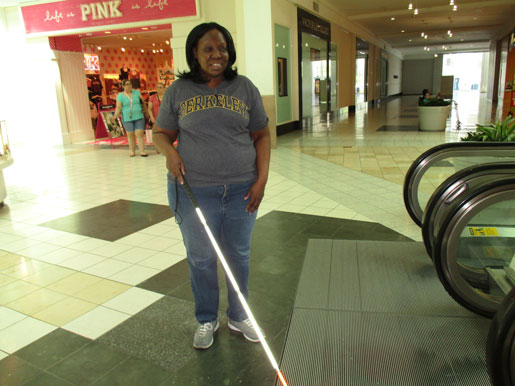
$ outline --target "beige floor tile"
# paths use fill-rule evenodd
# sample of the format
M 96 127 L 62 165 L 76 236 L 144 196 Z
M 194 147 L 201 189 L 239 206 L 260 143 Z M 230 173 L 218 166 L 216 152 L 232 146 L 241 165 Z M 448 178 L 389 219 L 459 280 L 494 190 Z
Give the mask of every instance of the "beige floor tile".
M 35 314 L 33 317 L 51 324 L 60 327 L 79 317 L 97 307 L 96 304 L 72 297 L 68 297 Z
M 35 273 L 31 275 L 27 276 L 23 278 L 24 281 L 39 285 L 43 287 L 46 287 L 51 284 L 64 278 L 76 273 L 76 271 L 66 268 L 58 266 L 51 266 L 51 267 Z
M 69 295 L 73 295 L 82 290 L 102 280 L 102 278 L 96 276 L 78 272 L 71 275 L 48 286 L 49 289 Z
M 27 276 L 32 275 L 36 273 L 51 267 L 53 266 L 50 264 L 31 259 L 27 259 L 20 264 L 16 265 L 4 270 L 0 271 L 2 274 L 19 279 L 21 279 Z
M 0 274 L 0 287 L 7 285 L 17 280 L 19 280 L 18 279 L 4 275 Z
M 93 303 L 100 305 L 126 291 L 132 287 L 128 285 L 110 280 L 102 279 L 101 281 L 97 282 L 91 286 L 85 288 L 75 294 L 74 297 Z
M 66 295 L 44 288 L 40 289 L 20 298 L 19 298 L 5 306 L 19 312 L 32 316 L 36 313 L 39 312 L 60 301 L 67 297 Z
M 7 253 L 7 254 L 1 257 L 0 258 L 0 271 L 2 271 L 11 267 L 14 266 L 18 265 L 30 259 L 27 258 L 22 256 L 10 253 Z
M 33 284 L 25 282 L 21 280 L 18 280 L 14 282 L 2 287 L 0 294 L 0 305 L 4 305 L 29 294 L 36 291 L 42 287 Z

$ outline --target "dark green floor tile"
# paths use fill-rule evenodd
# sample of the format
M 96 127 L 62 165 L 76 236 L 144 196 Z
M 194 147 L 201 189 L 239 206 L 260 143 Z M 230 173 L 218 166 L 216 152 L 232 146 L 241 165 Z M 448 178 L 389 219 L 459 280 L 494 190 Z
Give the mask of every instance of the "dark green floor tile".
M 256 385 L 272 385 L 273 380 L 268 373 L 258 372 L 254 374 L 252 380 L 248 375 L 249 371 L 247 368 L 249 365 L 258 366 L 263 363 L 266 363 L 267 359 L 261 345 L 246 341 L 240 334 L 230 332 L 224 323 L 215 336 L 215 342 L 210 349 L 202 351 L 195 351 L 193 359 L 187 362 L 187 364 L 173 374 L 166 384 L 173 385 L 195 385 L 202 386 L 241 385 L 251 386 Z
M 193 356 L 192 347 L 193 334 L 196 328 L 196 322 L 194 316 L 194 304 L 174 297 L 166 296 L 135 315 L 99 338 L 98 341 L 124 352 L 133 357 L 141 358 L 161 367 L 173 370 L 180 368 Z
M 22 359 L 17 357 L 14 355 L 10 355 L 0 361 L 0 385 L 5 386 L 17 386 L 36 378 L 37 377 L 42 374 L 42 370 L 36 368 Z
M 187 282 L 189 283 L 189 269 L 187 260 L 183 260 L 178 263 L 143 282 L 137 285 L 138 287 L 163 294 L 166 294 Z
M 124 200 L 118 200 L 100 206 L 79 212 L 41 224 L 39 225 L 49 228 L 101 239 L 108 241 L 114 241 L 172 217 L 172 213 L 167 205 L 160 205 L 134 201 Z
M 92 341 L 85 338 L 62 329 L 57 329 L 40 339 L 16 352 L 16 356 L 21 358 L 39 368 L 46 369 L 54 365 L 61 360 L 90 342 Z
M 100 386 L 155 386 L 160 384 L 170 377 L 170 373 L 164 369 L 158 366 L 152 364 L 147 361 L 135 358 L 130 358 L 111 371 L 94 384 Z
M 71 383 L 70 383 L 63 379 L 51 374 L 44 372 L 28 382 L 23 384 L 23 386 L 75 386 Z
M 97 380 L 103 376 L 128 358 L 129 356 L 108 346 L 96 342 L 92 342 L 54 366 L 48 369 L 47 371 L 76 385 L 88 385 Z

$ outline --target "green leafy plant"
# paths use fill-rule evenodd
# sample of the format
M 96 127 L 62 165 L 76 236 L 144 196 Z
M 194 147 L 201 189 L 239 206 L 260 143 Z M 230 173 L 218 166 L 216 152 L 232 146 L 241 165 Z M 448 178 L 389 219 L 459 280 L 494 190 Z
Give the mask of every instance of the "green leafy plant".
M 451 100 L 439 98 L 432 98 L 428 100 L 422 99 L 421 101 L 420 99 L 419 106 L 448 106 L 451 104 Z
M 486 126 L 476 124 L 476 132 L 469 132 L 467 137 L 461 138 L 462 141 L 480 141 L 484 142 L 488 141 L 493 142 L 508 142 L 515 141 L 515 118 L 508 117 L 501 123 L 499 120 L 495 125 L 491 124 Z

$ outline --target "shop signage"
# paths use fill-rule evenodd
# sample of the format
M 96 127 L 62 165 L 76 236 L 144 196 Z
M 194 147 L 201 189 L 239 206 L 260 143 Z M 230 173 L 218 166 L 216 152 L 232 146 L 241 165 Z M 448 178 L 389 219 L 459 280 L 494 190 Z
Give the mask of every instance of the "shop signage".
M 330 40 L 330 23 L 327 22 L 313 15 L 298 8 L 298 17 L 299 31 L 307 32 L 320 37 L 327 40 Z
M 100 70 L 99 61 L 98 55 L 86 54 L 84 54 L 84 60 L 85 70 L 88 71 L 98 71 Z
M 46 33 L 51 32 L 66 31 L 118 24 L 193 16 L 197 14 L 196 0 L 116 0 L 104 1 L 69 0 L 21 7 L 27 34 Z

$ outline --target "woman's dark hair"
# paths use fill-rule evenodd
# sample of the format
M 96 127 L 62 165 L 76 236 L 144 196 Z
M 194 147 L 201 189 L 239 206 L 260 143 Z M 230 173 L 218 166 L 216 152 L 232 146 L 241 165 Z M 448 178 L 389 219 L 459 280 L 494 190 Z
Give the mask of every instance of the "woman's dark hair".
M 206 83 L 210 80 L 203 78 L 200 65 L 193 52 L 195 47 L 197 47 L 198 41 L 208 32 L 215 29 L 221 32 L 227 44 L 227 49 L 229 54 L 229 58 L 227 66 L 223 73 L 224 78 L 227 80 L 233 80 L 237 75 L 237 68 L 232 67 L 236 60 L 236 53 L 234 43 L 231 35 L 227 29 L 220 25 L 214 22 L 198 24 L 189 34 L 186 41 L 186 58 L 190 71 L 179 72 L 178 77 L 184 79 L 190 79 L 197 83 Z

